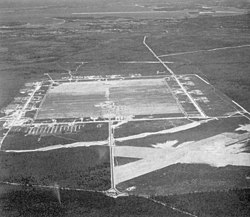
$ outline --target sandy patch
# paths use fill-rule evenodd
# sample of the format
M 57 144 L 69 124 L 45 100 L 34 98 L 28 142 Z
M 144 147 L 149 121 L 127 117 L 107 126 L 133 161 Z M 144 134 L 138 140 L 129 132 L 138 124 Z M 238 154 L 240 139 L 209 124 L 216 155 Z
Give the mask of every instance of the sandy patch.
M 215 167 L 223 167 L 228 165 L 243 166 L 250 166 L 250 153 L 244 152 L 245 148 L 245 141 L 249 138 L 250 134 L 248 133 L 242 134 L 228 133 L 224 133 L 212 137 L 195 142 L 186 142 L 175 147 L 173 145 L 175 141 L 168 142 L 160 144 L 157 144 L 157 148 L 134 147 L 126 146 L 115 146 L 115 156 L 125 157 L 142 158 L 140 160 L 123 165 L 114 167 L 115 183 L 117 184 L 134 178 L 166 167 L 177 163 L 202 164 L 208 164 Z
M 241 131 L 239 130 L 244 131 L 250 132 L 250 124 L 245 124 L 247 125 L 240 125 L 240 127 L 235 130 L 237 131 Z
M 148 132 L 140 134 L 129 136 L 115 139 L 120 142 L 130 140 L 142 138 L 153 135 L 157 135 L 170 133 L 174 133 L 186 130 L 199 126 L 202 123 L 200 122 L 193 122 L 188 124 L 176 127 L 169 129 L 156 132 Z
M 94 142 L 78 142 L 70 144 L 64 145 L 55 145 L 41 148 L 29 150 L 3 150 L 3 152 L 19 153 L 32 152 L 45 151 L 49 151 L 58 149 L 69 148 L 82 147 L 86 147 L 102 145 L 107 145 L 107 141 L 98 141 Z
M 158 143 L 154 145 L 152 145 L 152 147 L 157 148 L 165 149 L 171 147 L 179 142 L 177 141 L 179 140 L 174 140 L 172 141 L 168 141 L 165 143 Z

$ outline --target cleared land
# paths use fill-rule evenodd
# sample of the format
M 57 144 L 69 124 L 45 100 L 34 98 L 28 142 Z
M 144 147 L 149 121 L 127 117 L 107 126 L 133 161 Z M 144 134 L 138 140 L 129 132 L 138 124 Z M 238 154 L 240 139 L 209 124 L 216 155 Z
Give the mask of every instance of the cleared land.
M 115 175 L 115 181 L 119 190 L 124 191 L 133 186 L 133 191 L 127 190 L 131 194 L 166 194 L 199 191 L 224 190 L 235 187 L 240 188 L 250 187 L 250 183 L 248 178 L 250 162 L 249 157 L 249 120 L 244 117 L 229 117 L 226 118 L 204 122 L 192 128 L 183 128 L 182 130 L 175 132 L 175 128 L 181 128 L 177 127 L 173 128 L 167 133 L 161 135 L 154 134 L 156 132 L 140 134 L 134 136 L 119 138 L 116 139 L 116 145 L 114 149 L 114 154 L 116 158 Z M 192 170 L 185 170 L 171 171 L 171 168 L 187 167 L 197 167 L 197 171 Z M 125 165 L 124 162 L 126 158 L 135 160 L 130 160 Z M 122 159 L 120 165 L 118 158 Z M 209 177 L 206 173 L 213 174 Z M 228 167 L 232 165 L 235 167 Z M 238 176 L 236 180 L 236 173 Z
M 84 125 L 80 124 L 72 126 L 64 125 L 56 125 L 51 127 L 44 125 L 37 127 L 13 127 L 4 141 L 2 145 L 2 150 L 32 150 L 41 148 L 45 147 L 50 148 L 60 145 L 65 146 L 74 143 L 80 143 L 82 142 L 86 144 L 97 145 L 100 143 L 97 141 L 103 141 L 104 144 L 107 143 L 108 135 L 108 124 L 106 123 L 98 124 L 100 123 L 89 123 Z
M 197 163 L 207 164 L 218 167 L 229 165 L 244 166 L 250 166 L 249 153 L 240 153 L 240 149 L 244 149 L 245 144 L 237 141 L 244 141 L 248 139 L 250 133 L 246 133 L 241 135 L 233 134 L 219 134 L 219 135 L 195 142 L 186 143 L 175 147 L 170 143 L 157 144 L 156 148 L 121 146 L 115 148 L 115 156 L 134 158 L 141 158 L 142 160 L 120 166 L 115 168 L 115 175 L 117 184 L 124 181 L 131 179 L 168 166 L 178 163 L 182 163 L 199 164 Z
M 204 6 L 210 6 L 215 4 L 235 6 L 243 8 L 249 8 L 249 4 L 242 0 L 207 1 L 195 0 L 175 1 L 173 8 L 163 0 L 154 0 L 146 4 L 141 1 L 133 2 L 129 6 L 123 1 L 110 2 L 106 4 L 91 1 L 91 8 L 70 2 L 69 6 L 58 7 L 54 4 L 47 7 L 32 8 L 33 4 L 23 4 L 20 10 L 6 7 L 6 3 L 2 3 L 1 38 L 3 42 L 0 51 L 1 66 L 0 105 L 7 105 L 16 94 L 20 88 L 28 79 L 37 80 L 41 78 L 44 73 L 49 73 L 53 78 L 60 78 L 64 72 L 71 70 L 73 75 L 98 75 L 117 74 L 126 75 L 137 73 L 144 75 L 154 75 L 164 71 L 161 64 L 145 64 L 140 61 L 155 61 L 142 44 L 143 36 L 148 35 L 148 43 L 158 55 L 172 54 L 181 52 L 186 54 L 163 57 L 163 60 L 174 62 L 170 66 L 176 74 L 186 74 L 195 73 L 200 75 L 245 108 L 250 110 L 249 85 L 249 47 L 239 47 L 240 46 L 250 44 L 249 15 L 220 17 L 189 15 L 196 18 L 187 19 L 189 9 L 197 9 L 196 4 L 199 4 L 198 11 Z M 131 216 L 181 216 L 180 213 L 168 212 L 165 206 L 133 197 L 113 199 L 74 192 L 62 192 L 62 204 L 47 194 L 21 190 L 12 192 L 1 198 L 1 206 L 0 216 L 96 216 Z M 145 194 L 158 193 L 167 194 L 173 192 L 181 193 L 200 190 L 207 186 L 214 186 L 213 190 L 220 190 L 224 187 L 244 187 L 249 176 L 249 167 L 234 167 L 230 166 L 219 168 L 205 165 L 189 164 L 179 164 L 170 166 L 143 176 L 137 182 L 133 179 L 127 187 L 136 186 L 136 191 Z M 185 131 L 178 133 L 148 136 L 137 140 L 127 140 L 128 145 L 145 146 L 161 149 L 188 141 L 205 139 L 223 133 L 219 130 L 221 126 L 228 125 L 224 131 L 229 132 L 233 126 L 241 124 L 245 126 L 236 126 L 238 134 L 242 134 L 243 128 L 247 128 L 243 122 L 235 121 L 234 116 L 229 118 L 222 124 L 221 120 L 209 122 L 198 127 L 193 131 Z M 177 199 L 176 203 L 168 199 L 163 201 L 178 208 L 192 213 L 198 216 L 248 216 L 248 204 L 244 202 L 245 195 L 240 195 L 238 200 L 231 200 L 230 196 L 220 197 L 216 194 L 189 198 L 180 195 L 181 201 L 186 200 L 193 205 L 191 209 Z M 21 154 L 24 164 L 17 153 L 7 159 L 17 160 L 12 163 L 5 158 L 5 153 L 1 152 L 2 166 L 6 164 L 5 170 L 1 169 L 0 175 L 11 169 L 10 164 L 17 168 L 12 174 L 22 174 L 28 183 L 33 178 L 25 175 L 41 174 L 44 167 L 42 163 L 47 163 L 52 157 L 44 158 L 41 163 L 39 159 L 41 153 L 31 155 Z M 70 156 L 59 151 L 54 154 L 63 159 L 54 162 L 46 168 L 51 173 L 46 179 L 54 181 L 56 162 L 62 163 L 62 168 L 66 170 L 63 175 L 67 176 L 75 166 L 77 160 L 86 156 Z M 71 13 L 94 11 L 136 11 L 136 8 L 142 10 L 174 10 L 173 12 L 159 13 L 135 14 L 124 14 L 123 19 L 118 14 L 110 16 L 104 15 L 94 16 L 72 15 Z M 41 139 L 41 144 L 51 132 L 64 137 L 60 132 L 65 131 L 76 132 L 75 126 L 63 126 L 61 131 L 57 125 L 40 127 L 36 125 L 26 137 L 43 135 Z M 224 103 L 216 97 L 216 102 L 212 100 L 206 104 L 206 99 L 197 102 L 201 108 L 208 116 L 225 115 L 228 111 L 229 106 L 223 107 Z M 173 125 L 170 123 L 161 128 L 145 126 L 141 132 L 132 126 L 129 134 L 124 133 L 133 123 L 129 124 L 117 132 L 117 137 L 123 137 L 150 132 L 162 131 Z M 182 94 L 175 95 L 188 114 L 198 115 L 191 103 L 187 103 Z M 119 165 L 134 162 L 133 158 L 115 157 Z M 89 62 L 80 66 L 68 64 L 68 62 L 83 62 Z M 78 178 L 80 183 L 87 175 L 77 171 L 75 173 L 83 175 Z M 244 150 L 234 146 L 239 153 L 234 155 L 235 159 Z M 238 47 L 237 49 L 227 49 L 213 50 L 221 47 Z M 200 97 L 199 92 L 189 93 L 194 98 Z M 79 162 L 80 170 L 87 165 L 83 162 Z M 84 149 L 87 158 L 93 154 Z M 124 61 L 138 61 L 137 63 L 124 63 Z M 33 117 L 32 110 L 26 117 Z M 68 135 L 71 139 L 79 139 L 76 135 L 72 137 Z M 88 180 L 93 184 L 93 176 Z M 223 206 L 223 201 L 231 202 Z M 86 137 L 93 135 L 82 133 Z M 231 13 L 234 8 L 227 8 Z M 198 206 L 203 211 L 197 212 Z M 189 53 L 202 50 L 208 51 Z M 226 150 L 232 150 L 227 146 Z M 64 141 L 68 143 L 73 140 Z M 22 167 L 30 162 L 28 166 Z M 186 87 L 195 90 L 190 86 Z
M 123 117 L 139 115 L 161 114 L 182 113 L 175 99 L 168 88 L 164 79 L 137 79 L 135 80 L 103 81 L 64 83 L 50 90 L 45 100 L 38 113 L 37 119 L 56 118 L 92 117 L 99 118 L 97 117 L 107 118 L 111 116 L 114 117 Z

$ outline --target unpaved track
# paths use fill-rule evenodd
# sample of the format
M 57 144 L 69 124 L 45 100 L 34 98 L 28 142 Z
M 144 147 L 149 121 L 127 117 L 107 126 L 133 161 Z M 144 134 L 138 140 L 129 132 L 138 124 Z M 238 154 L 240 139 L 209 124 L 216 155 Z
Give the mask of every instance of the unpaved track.
M 200 125 L 202 121 L 200 122 L 194 122 L 184 125 L 180 126 L 165 130 L 155 132 L 151 132 L 143 133 L 135 135 L 119 138 L 118 138 L 115 140 L 119 142 L 126 141 L 136 139 L 144 138 L 148 136 L 158 135 L 170 133 L 174 133 L 190 129 L 196 127 Z
M 85 147 L 94 146 L 98 146 L 107 145 L 108 141 L 97 141 L 93 142 L 80 142 L 64 145 L 57 145 L 49 146 L 41 148 L 28 150 L 2 150 L 2 152 L 17 153 L 35 152 L 44 151 L 49 151 L 59 149 L 68 148 Z
M 70 144 L 62 145 L 56 145 L 44 147 L 36 149 L 26 150 L 3 150 L 3 152 L 13 152 L 20 153 L 29 152 L 48 151 L 65 148 L 85 147 L 103 145 L 107 145 L 108 143 L 108 141 L 104 140 L 106 141 L 83 142 L 78 142 Z M 209 121 L 210 120 L 202 120 L 204 121 L 196 122 L 192 122 L 192 123 L 181 126 L 176 127 L 171 129 L 159 131 L 157 132 L 152 132 L 144 133 L 136 135 L 125 137 L 115 139 L 115 141 L 119 141 L 119 142 L 136 139 L 144 138 L 148 136 L 165 134 L 168 133 L 173 133 L 182 131 L 196 127 L 200 125 L 201 123 Z M 118 126 L 120 125 L 115 125 L 114 124 L 113 129 Z M 122 122 L 120 123 L 126 123 L 124 122 L 126 121 Z
M 234 46 L 228 47 L 224 47 L 211 49 L 205 50 L 206 49 L 202 50 L 191 51 L 183 52 L 173 53 L 161 55 L 158 57 L 164 57 L 175 56 L 188 54 L 192 54 L 202 52 L 211 52 L 220 50 L 235 49 L 239 48 L 250 47 L 250 45 L 248 44 L 244 45 Z

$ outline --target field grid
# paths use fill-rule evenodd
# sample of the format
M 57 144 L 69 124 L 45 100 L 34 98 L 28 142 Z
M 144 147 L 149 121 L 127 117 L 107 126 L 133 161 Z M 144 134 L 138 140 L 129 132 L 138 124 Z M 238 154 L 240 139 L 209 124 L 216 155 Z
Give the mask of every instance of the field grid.
M 161 78 L 113 80 L 99 81 L 86 81 L 62 83 L 50 89 L 47 94 L 46 99 L 40 107 L 36 119 L 61 118 L 83 118 L 87 117 L 96 118 L 120 117 L 122 119 L 129 117 L 148 115 L 175 114 L 183 117 L 183 114 L 177 99 L 173 94 L 166 82 L 166 77 Z

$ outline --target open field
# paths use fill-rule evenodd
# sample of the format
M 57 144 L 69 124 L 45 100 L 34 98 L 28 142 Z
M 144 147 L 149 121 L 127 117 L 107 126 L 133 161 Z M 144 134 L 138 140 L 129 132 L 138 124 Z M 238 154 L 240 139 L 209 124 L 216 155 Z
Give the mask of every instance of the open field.
M 247 126 L 249 126 L 249 119 L 242 117 L 232 117 L 219 120 L 213 120 L 201 123 L 193 127 L 183 128 L 184 125 L 180 127 L 171 128 L 168 130 L 148 133 L 144 133 L 120 138 L 116 138 L 116 145 L 114 149 L 114 153 L 117 162 L 114 169 L 115 173 L 115 181 L 119 190 L 123 191 L 133 186 L 136 190 L 129 192 L 132 194 L 160 194 L 179 193 L 183 191 L 183 187 L 188 192 L 197 190 L 202 191 L 206 190 L 227 189 L 235 186 L 240 187 L 249 187 L 250 183 L 248 180 L 250 162 L 249 157 L 249 131 Z M 182 181 L 177 178 L 171 181 L 166 177 L 169 173 L 170 169 L 177 164 L 197 165 L 197 168 L 210 165 L 208 169 L 215 172 L 216 168 L 221 171 L 218 174 L 225 169 L 227 165 L 235 165 L 234 170 L 230 172 L 232 176 L 228 179 L 222 181 L 220 176 L 217 180 L 210 180 L 200 175 L 198 180 L 199 184 L 196 183 L 189 188 L 187 186 L 189 181 L 185 180 Z M 189 173 L 182 171 L 180 176 L 186 176 L 187 180 L 195 174 L 193 170 Z M 237 182 L 233 178 L 236 173 L 240 173 L 241 167 L 245 169 Z M 150 180 L 153 176 L 155 180 L 151 182 L 156 184 L 151 188 Z M 125 164 L 123 158 L 134 159 Z M 121 164 L 119 164 L 119 157 L 121 157 Z M 175 133 L 175 128 L 179 129 Z M 200 169 L 196 174 L 200 174 Z M 177 174 L 171 174 L 175 177 Z M 161 185 L 166 187 L 160 187 Z
M 201 77 L 196 75 L 197 76 L 191 76 L 180 78 L 180 81 L 187 87 L 188 91 L 191 95 L 197 102 L 207 116 L 217 117 L 230 114 L 237 113 L 240 108 L 232 102 L 233 101 L 223 94 Z M 188 80 L 185 78 L 189 78 Z
M 186 123 L 190 123 L 191 122 L 184 118 L 182 119 L 177 119 L 171 118 L 173 119 L 165 120 L 157 120 L 151 121 L 153 120 L 137 121 L 129 121 L 121 124 L 116 127 L 116 125 L 113 125 L 114 129 L 115 127 L 114 134 L 115 138 L 130 136 L 139 134 L 144 133 L 152 132 L 156 132 L 164 130 L 183 125 Z
M 158 143 L 164 143 L 167 141 L 177 141 L 173 146 L 177 146 L 183 143 L 188 142 L 198 141 L 204 139 L 224 133 L 235 133 L 237 128 L 238 128 L 242 125 L 249 125 L 249 120 L 244 117 L 234 117 L 230 118 L 225 118 L 217 120 L 216 119 L 205 122 L 191 122 L 191 126 L 189 122 L 183 123 L 183 125 L 173 127 L 169 129 L 156 132 L 152 132 L 148 131 L 148 132 L 121 138 L 117 138 L 116 145 L 119 146 L 127 146 L 152 147 L 152 145 L 156 145 Z M 247 131 L 238 131 L 240 133 Z
M 144 188 L 150 186 L 144 181 L 144 177 L 158 176 L 158 180 L 165 186 L 165 175 L 162 175 L 162 171 L 175 164 L 210 165 L 216 168 L 231 165 L 236 166 L 237 173 L 241 167 L 250 167 L 248 148 L 249 130 L 249 113 L 242 107 L 214 89 L 208 82 L 198 75 L 168 76 L 130 78 L 118 76 L 117 78 L 100 78 L 89 80 L 57 81 L 44 87 L 40 84 L 32 85 L 27 91 L 31 93 L 24 107 L 30 103 L 35 96 L 39 96 L 38 92 L 48 91 L 43 99 L 34 123 L 16 126 L 22 119 L 14 121 L 15 125 L 11 127 L 5 135 L 2 146 L 3 151 L 19 154 L 32 154 L 45 152 L 69 150 L 82 147 L 88 148 L 93 146 L 106 147 L 109 151 L 111 175 L 111 188 L 123 192 L 130 191 L 130 184 L 134 182 L 132 194 L 157 194 L 161 186 L 153 186 L 149 191 Z M 212 190 L 217 189 L 220 180 L 209 181 L 201 177 L 202 185 L 197 187 L 201 190 Z M 240 179 L 240 185 L 230 180 L 219 186 L 225 190 L 235 185 L 239 188 L 244 182 L 243 175 L 249 174 L 247 168 Z M 178 183 L 169 191 L 164 191 L 163 195 L 172 192 L 180 192 Z M 173 114 L 180 113 L 180 117 L 153 117 L 156 115 Z M 90 108 L 81 107 L 83 99 Z M 186 192 L 194 191 L 196 185 L 192 185 Z M 92 120 L 87 121 L 82 119 L 89 116 Z M 99 118 L 106 119 L 100 122 L 94 120 Z M 73 99 L 75 107 L 69 101 Z M 65 105 L 57 107 L 59 102 Z M 243 185 L 248 188 L 249 183 Z M 144 187 L 140 187 L 142 182 Z
M 13 97 L 24 82 L 28 79 L 35 79 L 43 77 L 43 73 L 50 73 L 57 76 L 72 68 L 65 62 L 90 62 L 80 67 L 79 72 L 83 75 L 117 74 L 118 70 L 121 74 L 138 73 L 144 75 L 163 71 L 161 64 L 125 64 L 119 62 L 128 61 L 152 61 L 154 59 L 142 45 L 143 36 L 148 32 L 152 33 L 152 39 L 149 37 L 149 43 L 156 51 L 156 53 L 160 55 L 220 47 L 236 46 L 249 43 L 248 30 L 244 28 L 248 22 L 248 15 L 235 16 L 230 19 L 226 18 L 209 18 L 203 17 L 187 20 L 185 23 L 180 20 L 158 20 L 126 18 L 126 21 L 121 21 L 116 17 L 105 17 L 101 19 L 92 17 L 82 18 L 83 17 L 74 18 L 74 22 L 69 20 L 61 26 L 54 26 L 49 29 L 40 26 L 32 27 L 16 25 L 12 25 L 10 29 L 3 29 L 4 48 L 9 48 L 0 54 L 3 62 L 12 62 L 12 65 L 6 64 L 2 66 L 3 73 L 2 78 L 6 81 L 11 81 L 15 80 L 16 84 L 8 89 L 7 82 L 2 82 L 9 91 L 5 92 L 1 91 L 5 105 L 9 103 L 8 92 Z M 226 50 L 216 51 L 208 55 L 204 52 L 202 52 L 192 58 L 191 54 L 183 56 L 175 56 L 173 68 L 177 74 L 192 73 L 205 74 L 211 83 L 238 102 L 248 109 L 248 103 L 246 97 L 241 94 L 242 85 L 247 92 L 246 81 L 242 79 L 247 71 L 248 64 L 245 60 L 249 59 L 245 48 L 241 49 Z M 132 31 L 130 35 L 116 32 L 105 32 L 102 25 L 109 25 L 110 30 L 116 28 L 119 22 L 131 22 L 129 21 L 137 22 L 136 27 L 129 26 L 128 29 Z M 237 81 L 232 81 L 235 70 L 239 75 Z M 89 25 L 90 30 L 81 29 L 86 25 Z M 74 24 L 78 32 L 71 29 Z M 63 65 L 64 69 L 58 66 L 58 62 Z M 19 76 L 18 82 L 12 77 Z M 168 61 L 172 61 L 171 57 L 166 57 Z M 201 25 L 203 21 L 208 25 Z M 44 54 L 35 52 L 44 51 Z M 4 23 L 7 26 L 12 23 Z M 49 56 L 52 59 L 45 59 Z M 224 74 L 227 74 L 226 81 Z M 193 34 L 198 31 L 198 35 Z M 238 81 L 242 84 L 240 87 Z M 167 35 L 164 30 L 168 31 Z
M 211 165 L 215 167 L 220 167 L 228 165 L 245 166 L 250 166 L 249 153 L 244 152 L 246 144 L 246 140 L 249 138 L 249 134 L 247 133 L 241 135 L 225 133 L 226 134 L 220 134 L 216 136 L 201 140 L 197 142 L 187 142 L 175 147 L 173 147 L 178 141 L 168 141 L 165 143 L 158 143 L 149 147 L 143 147 L 123 146 L 115 147 L 114 155 L 116 156 L 142 159 L 135 162 L 115 168 L 115 175 L 117 183 L 125 181 L 161 168 L 169 166 L 176 163 L 186 163 L 195 164 L 202 163 Z M 233 157 L 237 155 L 237 158 Z
M 116 61 L 113 60 L 108 62 L 108 61 L 98 63 L 92 62 L 87 63 L 81 68 L 80 69 L 78 74 L 81 75 L 105 75 L 118 74 L 118 73 L 122 75 L 127 76 L 130 74 L 138 73 L 144 76 L 149 75 L 153 75 L 157 73 L 157 71 L 161 72 L 165 72 L 165 70 L 160 63 L 155 63 L 151 64 L 147 62 L 152 61 L 152 57 L 145 57 L 145 60 L 141 60 L 141 58 L 144 58 L 144 53 L 142 56 L 130 57 L 128 53 L 125 57 L 120 58 L 120 60 Z M 136 61 L 133 63 L 134 59 Z M 137 42 L 140 43 L 140 41 Z M 141 41 L 141 36 L 140 39 Z M 118 57 L 113 57 L 116 58 Z M 126 61 L 127 63 L 124 62 Z
M 175 62 L 175 64 L 171 64 L 172 69 L 174 70 L 176 74 L 194 73 L 199 75 L 204 78 L 216 88 L 218 89 L 248 110 L 250 109 L 249 94 L 249 78 L 248 74 L 249 64 L 249 47 L 244 45 L 249 45 L 249 29 L 248 25 L 249 21 L 249 15 L 244 15 L 229 18 L 225 17 L 216 18 L 206 17 L 198 19 L 189 19 L 176 25 L 166 27 L 169 33 L 165 36 L 150 38 L 150 44 L 155 48 L 157 55 L 171 55 L 160 58 L 164 61 L 166 60 Z M 178 55 L 173 55 L 182 52 L 187 52 L 189 53 Z M 238 47 L 239 48 L 228 48 L 231 47 Z
M 59 124 L 53 127 L 50 127 L 46 125 L 42 125 L 39 127 L 13 127 L 12 129 L 4 141 L 2 145 L 2 150 L 23 150 L 36 149 L 44 147 L 50 147 L 58 145 L 65 145 L 73 143 L 86 142 L 86 143 L 91 142 L 96 142 L 97 146 L 99 141 L 107 141 L 108 137 L 108 127 L 107 123 L 100 123 L 102 124 L 94 123 L 90 123 L 83 125 L 74 125 L 74 132 L 72 127 L 67 126 L 69 125 L 61 125 Z
M 92 117 L 96 118 L 121 117 L 125 117 L 139 115 L 146 115 L 176 113 L 181 113 L 176 101 L 171 94 L 171 93 L 166 84 L 164 79 L 137 79 L 135 80 L 84 82 L 64 83 L 50 90 L 45 100 L 38 113 L 37 119 L 58 118 Z
M 14 101 L 0 116 L 0 181 L 12 182 L 16 184 L 33 185 L 33 189 L 21 189 L 4 194 L 4 189 L 0 189 L 0 216 L 42 216 L 45 212 L 49 216 L 150 216 L 217 216 L 245 216 L 248 210 L 245 198 L 248 194 L 240 194 L 239 200 L 230 193 L 224 196 L 218 191 L 236 188 L 249 188 L 249 152 L 249 129 L 250 109 L 249 86 L 250 30 L 249 1 L 215 0 L 150 0 L 146 2 L 142 0 L 106 1 L 74 0 L 70 2 L 45 0 L 36 4 L 29 1 L 12 3 L 17 0 L 2 0 L 0 4 L 0 32 L 1 36 L 0 55 L 0 109 Z M 208 191 L 207 194 L 163 199 L 166 204 L 135 197 L 113 199 L 91 193 L 61 192 L 64 202 L 60 205 L 51 198 L 50 193 L 41 190 L 41 185 L 54 186 L 56 183 L 63 187 L 102 191 L 110 188 L 133 195 L 178 194 Z M 31 87 L 24 87 L 25 82 L 43 81 L 47 85 L 37 84 Z M 100 75 L 83 82 L 80 77 Z M 210 199 L 216 200 L 217 196 L 222 201 L 213 204 Z M 113 80 L 106 75 L 120 75 Z M 138 78 L 148 75 L 156 78 Z M 40 189 L 36 193 L 34 184 Z M 234 201 L 224 205 L 223 201 Z M 165 82 L 159 76 L 166 76 Z M 23 93 L 17 93 L 21 87 Z M 130 77 L 131 82 L 124 77 Z

